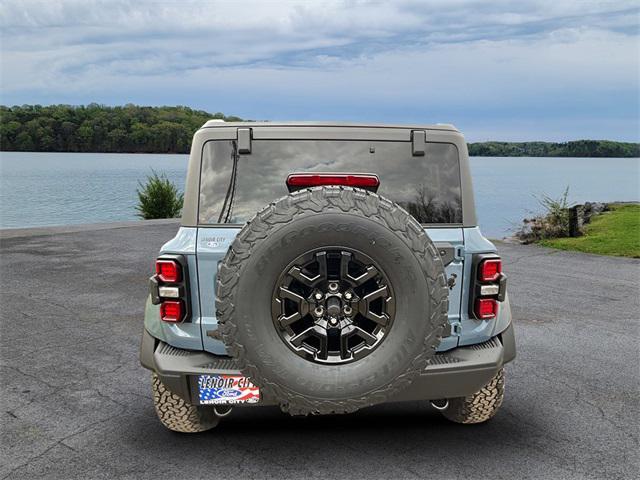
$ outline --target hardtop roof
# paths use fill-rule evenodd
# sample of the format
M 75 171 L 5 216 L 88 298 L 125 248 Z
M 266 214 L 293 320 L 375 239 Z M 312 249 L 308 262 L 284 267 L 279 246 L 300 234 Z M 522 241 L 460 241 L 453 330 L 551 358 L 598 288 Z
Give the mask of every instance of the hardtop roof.
M 213 119 L 206 122 L 201 128 L 247 127 L 317 127 L 362 128 L 386 128 L 401 129 L 424 130 L 435 130 L 460 132 L 453 124 L 430 124 L 432 125 L 408 124 L 404 125 L 400 124 L 366 123 L 341 122 L 331 121 L 277 121 L 255 122 L 244 121 L 242 122 L 227 122 Z

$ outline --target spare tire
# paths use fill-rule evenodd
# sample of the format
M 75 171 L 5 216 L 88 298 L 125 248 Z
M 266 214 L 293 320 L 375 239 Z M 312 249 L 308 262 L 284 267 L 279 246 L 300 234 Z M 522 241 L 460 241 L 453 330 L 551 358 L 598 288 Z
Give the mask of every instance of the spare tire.
M 406 387 L 423 371 L 439 344 L 447 321 L 448 293 L 443 264 L 432 242 L 419 223 L 400 206 L 372 192 L 345 187 L 318 187 L 295 192 L 266 207 L 243 227 L 219 265 L 216 290 L 216 310 L 223 341 L 242 372 L 261 388 L 263 395 L 276 400 L 284 411 L 294 414 L 346 413 L 387 400 Z

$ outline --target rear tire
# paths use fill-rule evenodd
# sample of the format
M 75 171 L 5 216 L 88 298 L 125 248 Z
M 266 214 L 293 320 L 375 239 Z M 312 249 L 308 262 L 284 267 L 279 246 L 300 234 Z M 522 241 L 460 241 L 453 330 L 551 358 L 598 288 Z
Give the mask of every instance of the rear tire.
M 504 397 L 504 370 L 500 369 L 490 382 L 479 391 L 469 396 L 450 399 L 448 408 L 441 412 L 445 417 L 454 422 L 464 424 L 475 424 L 485 422 L 494 416 L 501 405 Z
M 156 374 L 152 374 L 152 383 L 153 397 L 156 413 L 162 424 L 169 429 L 176 432 L 187 433 L 193 433 L 202 432 L 214 428 L 219 422 L 219 418 L 215 413 L 212 407 L 205 407 L 193 405 L 187 402 L 177 395 L 168 390 Z

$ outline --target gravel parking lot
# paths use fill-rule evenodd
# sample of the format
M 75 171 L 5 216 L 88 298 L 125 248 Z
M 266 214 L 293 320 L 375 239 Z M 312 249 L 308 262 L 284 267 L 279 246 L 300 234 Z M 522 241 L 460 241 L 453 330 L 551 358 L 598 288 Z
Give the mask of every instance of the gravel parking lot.
M 151 400 L 149 376 L 136 359 L 148 278 L 157 249 L 178 229 L 174 221 L 103 227 L 1 232 L 1 424 L 0 478 L 275 478 L 364 479 L 425 478 L 637 478 L 639 466 L 639 379 L 640 261 L 570 253 L 529 246 L 499 245 L 506 265 L 517 336 L 518 359 L 507 367 L 507 393 L 501 412 L 487 424 L 467 427 L 449 423 L 425 403 L 414 402 L 373 407 L 348 416 L 292 418 L 273 408 L 237 409 L 215 430 L 203 434 L 181 435 L 166 431 L 156 419 Z

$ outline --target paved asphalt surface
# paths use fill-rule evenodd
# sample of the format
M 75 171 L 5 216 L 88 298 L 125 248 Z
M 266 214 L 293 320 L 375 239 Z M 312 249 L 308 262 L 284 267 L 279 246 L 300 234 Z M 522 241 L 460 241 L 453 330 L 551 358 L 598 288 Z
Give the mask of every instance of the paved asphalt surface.
M 517 331 L 518 359 L 507 367 L 507 391 L 504 405 L 493 421 L 476 427 L 450 424 L 424 402 L 378 406 L 347 416 L 292 418 L 273 408 L 237 409 L 215 430 L 199 435 L 179 435 L 164 429 L 156 418 L 150 396 L 149 374 L 138 365 L 137 355 L 148 276 L 157 250 L 177 230 L 176 224 L 163 222 L 137 226 L 45 235 L 48 231 L 1 233 L 1 420 L 0 478 L 261 478 L 370 478 L 494 478 L 639 478 L 639 311 L 640 261 L 561 252 L 534 247 L 499 245 L 505 261 Z

